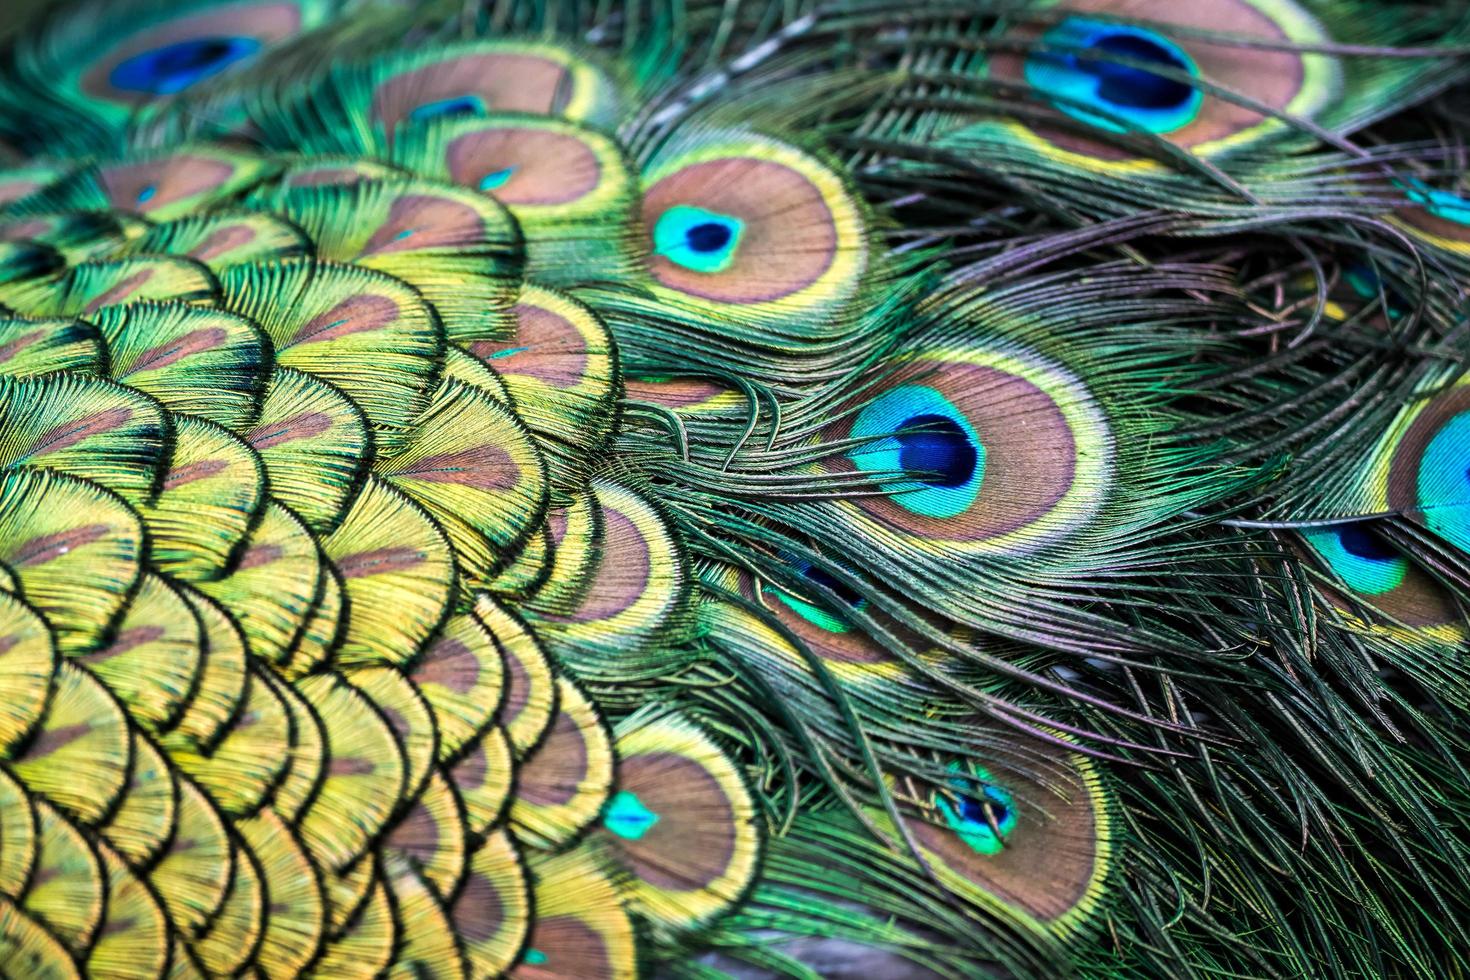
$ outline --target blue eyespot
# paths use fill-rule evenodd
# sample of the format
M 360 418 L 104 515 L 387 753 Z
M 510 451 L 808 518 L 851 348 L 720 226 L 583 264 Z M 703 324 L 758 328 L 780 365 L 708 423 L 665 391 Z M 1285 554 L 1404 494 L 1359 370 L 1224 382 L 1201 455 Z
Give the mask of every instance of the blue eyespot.
M 424 103 L 415 108 L 410 114 L 410 119 L 416 123 L 436 118 L 486 115 L 488 111 L 483 99 L 477 95 L 463 95 Z
M 1352 263 L 1343 268 L 1343 279 L 1358 297 L 1364 299 L 1374 299 L 1378 297 L 1381 280 L 1377 273 L 1369 266 L 1359 263 Z
M 716 221 L 708 221 L 688 227 L 685 233 L 687 247 L 696 253 L 706 254 L 724 251 L 733 240 L 734 235 L 729 225 Z
M 668 208 L 659 218 L 654 229 L 654 251 L 671 262 L 696 272 L 715 273 L 725 271 L 733 263 L 739 243 L 744 231 L 744 222 L 738 218 L 687 205 Z
M 773 586 L 765 586 L 763 592 L 779 601 L 803 619 L 820 629 L 830 633 L 845 633 L 851 630 L 850 625 L 821 608 Z
M 901 445 L 899 459 L 901 468 L 927 485 L 952 488 L 966 485 L 974 473 L 978 459 L 978 454 L 967 433 L 952 419 L 943 416 L 926 414 L 912 417 L 906 421 L 895 437 Z
M 1337 537 L 1343 549 L 1352 555 L 1365 560 L 1379 562 L 1397 558 L 1397 552 L 1380 537 L 1361 523 L 1355 523 L 1337 527 Z
M 1380 276 L 1368 265 L 1354 262 L 1345 266 L 1342 271 L 1342 278 L 1357 297 L 1366 300 L 1378 300 L 1381 286 L 1388 302 L 1387 316 L 1392 320 L 1402 316 L 1406 307 L 1402 300 L 1402 296 L 1390 286 L 1385 285 Z
M 983 855 L 992 855 L 1003 851 L 1005 838 L 1015 829 L 1018 819 L 1013 796 L 994 782 L 987 770 L 974 766 L 973 775 L 965 775 L 957 763 L 951 763 L 948 768 L 955 774 L 947 781 L 957 798 L 951 799 L 941 795 L 936 797 L 938 807 L 950 828 L 972 849 Z
M 854 590 L 840 582 L 831 575 L 819 567 L 803 562 L 802 574 L 810 582 L 833 593 L 841 600 L 851 607 L 859 609 L 865 607 L 867 600 Z
M 609 802 L 603 823 L 614 833 L 628 840 L 640 840 L 660 819 L 659 815 L 645 806 L 636 794 L 628 791 L 620 791 Z
M 1418 501 L 1426 524 L 1439 535 L 1462 549 L 1470 549 L 1470 410 L 1454 416 L 1431 439 L 1421 458 L 1418 473 Z
M 1353 590 L 1363 595 L 1380 595 L 1400 586 L 1408 570 L 1408 560 L 1381 539 L 1365 522 L 1304 530 L 1303 536 L 1311 547 L 1327 562 L 1335 573 Z
M 483 192 L 488 192 L 503 186 L 510 180 L 518 168 L 513 166 L 488 173 L 481 178 L 477 187 Z
M 157 191 L 156 185 L 150 184 L 139 190 L 136 196 L 136 200 L 138 204 L 145 204 L 152 200 L 156 195 Z
M 1198 77 L 1199 72 L 1192 58 L 1178 45 L 1154 31 L 1070 16 L 1042 36 L 1044 45 L 1062 50 L 1039 50 L 1026 59 L 1024 74 L 1028 82 L 1039 91 L 1058 99 L 1053 104 L 1067 115 L 1112 132 L 1124 132 L 1132 128 L 1154 133 L 1169 133 L 1193 121 L 1204 99 L 1199 88 L 1135 65 L 1125 65 L 1109 59 L 1125 58 Z M 1128 127 L 1087 109 L 1090 105 L 1132 124 Z
M 850 624 L 820 607 L 773 586 L 763 587 L 764 593 L 775 598 L 809 623 L 829 633 L 846 633 L 852 629 Z M 808 581 L 828 590 L 852 608 L 859 610 L 866 608 L 868 601 L 858 593 L 837 580 L 823 570 L 805 561 L 800 561 L 797 566 Z
M 119 63 L 110 73 L 109 80 L 114 88 L 157 95 L 168 95 L 180 92 L 200 81 L 220 73 L 228 67 L 256 53 L 261 47 L 261 41 L 251 37 L 219 37 L 182 41 L 138 54 Z
M 968 420 L 943 394 L 927 386 L 905 385 L 886 392 L 861 411 L 853 423 L 851 437 L 875 440 L 849 452 L 849 457 L 860 470 L 902 472 L 911 478 L 884 484 L 884 489 L 894 493 L 894 501 L 915 514 L 938 518 L 953 517 L 966 511 L 976 500 L 984 476 L 985 448 Z
M 1463 197 L 1449 192 L 1435 189 L 1416 179 L 1410 179 L 1408 183 L 1408 198 L 1424 207 L 1430 214 L 1445 220 L 1464 225 L 1470 225 L 1470 201 Z
M 987 824 L 990 817 L 999 825 L 1012 821 L 1013 815 L 1008 802 L 1008 795 L 1003 793 L 998 787 L 986 786 L 983 791 L 984 802 L 972 796 L 962 794 L 959 798 L 958 815 L 965 821 L 983 824 Z

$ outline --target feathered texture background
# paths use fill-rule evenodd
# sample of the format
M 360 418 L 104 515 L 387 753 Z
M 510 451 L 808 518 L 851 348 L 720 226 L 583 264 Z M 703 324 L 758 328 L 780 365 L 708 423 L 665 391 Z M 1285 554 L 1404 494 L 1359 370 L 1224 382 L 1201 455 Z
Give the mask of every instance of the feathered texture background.
M 11 3 L 0 17 L 0 974 L 17 977 L 851 977 L 1462 977 L 1470 963 L 1470 395 L 1465 290 L 1470 283 L 1470 7 L 1361 0 L 486 0 L 97 0 Z

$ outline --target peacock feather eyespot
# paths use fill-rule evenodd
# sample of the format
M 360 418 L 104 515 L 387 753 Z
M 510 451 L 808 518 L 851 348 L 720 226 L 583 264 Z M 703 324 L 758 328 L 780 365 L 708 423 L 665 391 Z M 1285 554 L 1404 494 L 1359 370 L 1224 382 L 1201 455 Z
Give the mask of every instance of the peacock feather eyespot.
M 59 98 L 75 102 L 89 113 L 118 124 L 139 107 L 157 101 L 217 87 L 232 74 L 259 61 L 273 47 L 324 22 L 332 9 L 330 0 L 183 0 L 174 4 L 101 5 L 76 16 L 58 18 L 52 23 L 42 58 L 49 60 Z
M 653 253 L 691 271 L 703 273 L 725 272 L 733 264 L 746 224 L 737 217 L 683 205 L 670 208 L 661 215 L 653 231 Z
M 828 438 L 835 442 L 860 442 L 822 464 L 829 470 L 876 473 L 883 491 L 846 504 L 865 520 L 921 541 L 930 549 L 937 542 L 972 553 L 1001 555 L 1026 553 L 1060 540 L 1083 524 L 1105 504 L 1115 461 L 1112 432 L 1104 411 L 1079 377 L 1065 367 L 1021 349 L 967 350 L 936 344 L 918 344 L 913 359 L 886 379 L 881 388 L 850 406 L 848 415 L 828 428 Z
M 839 173 L 805 152 L 760 134 L 717 130 L 667 144 L 643 169 L 642 219 L 648 232 L 649 270 L 658 286 L 720 314 L 778 326 L 783 332 L 821 332 L 830 317 L 838 317 L 860 289 L 869 263 L 868 231 L 863 208 Z
M 1342 65 L 1337 57 L 1296 49 L 1331 41 L 1312 10 L 1294 0 L 1221 0 L 1207 4 L 1181 4 L 1171 0 L 1074 0 L 1043 5 L 1064 14 L 1047 28 L 1022 22 L 1013 29 L 1023 45 L 991 56 L 986 69 L 989 76 L 1011 85 L 1028 86 L 1060 112 L 1085 126 L 1050 124 L 1028 120 L 1000 124 L 1007 138 L 1047 158 L 1085 169 L 1142 178 L 1169 172 L 1157 153 L 1140 153 L 1107 134 L 1151 133 L 1193 154 L 1210 157 L 1237 152 L 1292 131 L 1280 114 L 1315 119 L 1352 106 L 1342 96 Z
M 1470 385 L 1460 383 L 1422 401 L 1404 416 L 1397 431 L 1388 436 L 1386 468 L 1386 506 L 1405 513 L 1460 549 L 1470 548 Z
M 1200 70 L 1188 53 L 1164 35 L 1139 27 L 1069 15 L 1041 37 L 1041 47 L 1027 58 L 1024 76 L 1040 92 L 1054 98 L 1054 106 L 1070 116 L 1112 132 L 1124 132 L 1130 127 L 1157 134 L 1173 132 L 1196 119 L 1204 99 L 1199 87 L 1148 69 L 1147 64 L 1197 78 Z
M 114 208 L 136 211 L 155 220 L 167 220 L 194 213 L 211 202 L 225 200 L 261 179 L 270 170 L 258 157 L 221 148 L 202 145 L 185 145 L 163 154 L 138 156 L 103 164 L 97 171 L 101 187 Z
M 1349 595 L 1341 593 L 1335 584 L 1319 583 L 1321 594 L 1348 620 L 1364 628 L 1411 643 L 1427 640 L 1450 645 L 1464 640 L 1466 627 L 1465 618 L 1448 589 L 1404 552 L 1385 540 L 1371 521 L 1357 521 L 1301 531 L 1308 548 L 1304 554 L 1316 558 Z
M 626 190 L 631 179 L 622 164 L 620 147 L 603 135 L 568 121 L 511 114 L 489 116 L 479 120 L 457 120 L 411 136 L 397 156 L 415 169 L 441 169 L 457 183 L 490 192 L 511 208 L 557 208 L 555 212 L 524 211 L 535 225 L 537 215 L 562 215 L 563 221 L 576 216 L 578 210 L 608 203 Z M 537 227 L 528 232 L 535 238 L 545 234 Z
M 1007 737 L 1005 748 L 945 764 L 944 787 L 934 787 L 905 820 L 907 831 L 939 878 L 981 907 L 1014 917 L 1063 937 L 1095 922 L 1112 864 L 1111 799 L 1091 761 L 1060 746 L 1030 739 L 1017 746 Z M 987 731 L 982 722 L 972 732 Z
M 852 625 L 840 616 L 785 589 L 767 584 L 762 587 L 763 594 L 771 597 L 804 621 L 817 629 L 830 634 L 847 634 L 853 631 Z M 814 585 L 829 591 L 850 608 L 856 610 L 864 610 L 870 605 L 866 598 L 812 562 L 804 560 L 795 560 L 794 565 L 803 577 Z
M 1371 596 L 1377 596 L 1395 589 L 1403 582 L 1408 570 L 1408 560 L 1364 523 L 1357 522 L 1325 528 L 1305 530 L 1303 536 L 1309 544 L 1354 591 Z
M 499 111 L 476 116 L 447 116 L 397 129 L 391 145 L 391 159 L 406 170 L 433 175 L 492 197 L 513 213 L 526 245 L 526 277 L 543 284 L 558 286 L 585 280 L 590 273 L 611 280 L 632 276 L 642 261 L 634 228 L 637 188 L 621 147 L 608 135 L 567 119 Z
M 489 109 L 481 95 L 467 94 L 426 101 L 413 108 L 409 113 L 409 119 L 413 122 L 422 122 L 433 119 L 452 117 L 482 116 L 488 113 Z
M 1417 472 L 1417 504 L 1426 524 L 1442 536 L 1463 549 L 1470 549 L 1470 408 L 1456 414 L 1442 425 L 1425 447 Z
M 805 621 L 818 629 L 830 633 L 847 633 L 852 628 L 846 622 L 823 608 L 813 604 L 791 593 L 773 586 L 763 586 L 763 593 L 772 597 Z
M 578 54 L 554 42 L 499 39 L 462 42 L 385 56 L 371 67 L 367 116 L 390 134 L 402 124 L 477 117 L 502 112 L 553 115 L 573 120 L 607 124 L 616 118 L 623 96 L 604 70 Z
M 951 762 L 947 768 L 953 774 L 948 780 L 948 791 L 935 790 L 934 803 L 951 829 L 977 854 L 992 855 L 1002 851 L 1010 834 L 1016 829 L 1019 821 L 1015 800 L 1011 794 L 998 784 L 983 766 L 971 764 L 967 775 L 959 762 Z
M 947 398 L 933 387 L 905 384 L 882 394 L 859 413 L 851 428 L 850 438 L 873 440 L 849 452 L 848 456 L 860 470 L 903 473 L 910 479 L 885 482 L 884 489 L 893 493 L 895 502 L 913 513 L 934 518 L 952 518 L 971 508 L 981 491 L 985 470 L 986 449 L 970 420 Z
M 661 819 L 659 815 L 645 806 L 636 794 L 623 789 L 615 794 L 609 802 L 603 818 L 604 826 L 619 836 L 632 841 L 640 840 Z
M 735 592 L 797 640 L 805 650 L 799 652 L 790 639 L 753 613 L 731 606 L 715 617 L 724 623 L 735 619 L 745 624 L 742 628 L 766 655 L 778 658 L 789 667 L 804 673 L 809 670 L 807 657 L 816 657 L 830 674 L 853 693 L 884 698 L 887 685 L 906 676 L 905 662 L 860 627 L 846 611 L 863 612 L 865 618 L 876 616 L 870 601 L 809 562 L 786 557 L 782 564 L 800 570 L 803 579 L 832 593 L 836 601 L 810 593 L 795 585 L 764 583 L 748 572 L 728 570 L 728 578 L 719 581 L 719 587 Z M 920 640 L 905 635 L 904 642 L 916 649 L 924 648 Z
M 733 903 L 752 885 L 758 867 L 759 851 L 751 792 L 734 761 L 705 733 L 685 719 L 672 715 L 642 724 L 635 716 L 619 726 L 616 745 L 621 790 L 603 814 L 614 852 L 634 878 L 630 898 L 637 909 L 657 924 L 686 927 L 701 923 Z
M 255 55 L 263 47 L 259 38 L 247 37 L 212 37 L 192 39 L 169 44 L 131 56 L 114 67 L 108 77 L 112 85 L 119 90 L 158 95 L 171 95 L 179 93 Z
M 475 185 L 482 191 L 491 192 L 505 185 L 516 173 L 517 167 L 511 166 L 487 172 Z
M 1470 253 L 1470 199 L 1455 190 L 1434 187 L 1420 180 L 1410 178 L 1403 183 L 1404 195 L 1413 204 L 1398 209 L 1388 216 L 1390 220 L 1415 238 L 1441 250 L 1461 256 Z
M 1433 216 L 1462 225 L 1470 225 L 1470 201 L 1459 194 L 1431 187 L 1418 180 L 1412 180 L 1410 189 L 1407 194 L 1409 199 L 1421 205 Z

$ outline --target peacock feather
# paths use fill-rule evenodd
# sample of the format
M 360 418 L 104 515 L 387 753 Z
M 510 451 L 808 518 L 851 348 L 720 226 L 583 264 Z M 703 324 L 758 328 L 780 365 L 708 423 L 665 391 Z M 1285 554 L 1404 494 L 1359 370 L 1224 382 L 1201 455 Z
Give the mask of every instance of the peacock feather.
M 917 0 L 607 0 L 68 0 L 14 3 L 0 16 L 0 967 L 4 977 L 337 978 L 1462 977 L 1470 966 L 1470 384 L 1468 380 L 1470 8 L 1363 0 Z

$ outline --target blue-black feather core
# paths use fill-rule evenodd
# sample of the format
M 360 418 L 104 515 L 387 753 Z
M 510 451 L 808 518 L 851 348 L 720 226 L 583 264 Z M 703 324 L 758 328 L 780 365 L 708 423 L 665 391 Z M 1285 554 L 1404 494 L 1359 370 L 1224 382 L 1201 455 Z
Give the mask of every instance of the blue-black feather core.
M 1044 46 L 1026 59 L 1024 73 L 1027 81 L 1067 115 L 1109 131 L 1122 132 L 1131 129 L 1167 134 L 1188 125 L 1198 114 L 1203 97 L 1199 88 L 1173 75 L 1199 76 L 1197 65 L 1184 49 L 1159 33 L 1143 28 L 1068 16 L 1043 36 Z
M 140 53 L 121 62 L 110 72 L 109 81 L 117 89 L 157 95 L 176 94 L 255 54 L 261 47 L 261 42 L 255 38 L 242 36 L 201 38 L 174 43 Z

